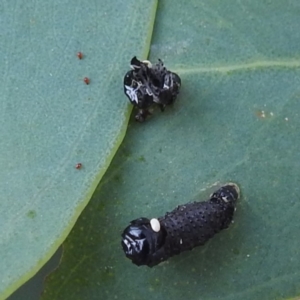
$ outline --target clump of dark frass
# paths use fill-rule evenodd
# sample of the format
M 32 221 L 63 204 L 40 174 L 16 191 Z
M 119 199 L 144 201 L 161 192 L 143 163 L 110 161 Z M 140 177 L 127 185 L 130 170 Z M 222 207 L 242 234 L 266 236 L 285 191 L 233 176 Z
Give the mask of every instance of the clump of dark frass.
M 225 229 L 232 223 L 236 205 L 240 193 L 237 185 L 233 183 L 228 183 L 213 193 L 207 201 L 199 202 L 194 202 L 180 205 L 172 211 L 165 214 L 165 216 L 150 220 L 147 218 L 142 217 L 130 222 L 130 225 L 126 227 L 122 234 L 122 245 L 125 255 L 135 264 L 139 266 L 144 265 L 152 267 L 182 252 L 204 244 L 216 234 Z
M 181 79 L 177 74 L 166 69 L 166 68 L 160 58 L 156 64 L 152 65 L 150 61 L 141 61 L 134 57 L 133 57 L 130 64 L 131 70 L 127 72 L 124 78 L 124 92 L 130 101 L 136 108 L 138 111 L 135 117 L 136 121 L 143 122 L 150 113 L 149 109 L 154 105 L 158 105 L 163 112 L 165 107 L 174 103 L 179 92 L 181 84 Z

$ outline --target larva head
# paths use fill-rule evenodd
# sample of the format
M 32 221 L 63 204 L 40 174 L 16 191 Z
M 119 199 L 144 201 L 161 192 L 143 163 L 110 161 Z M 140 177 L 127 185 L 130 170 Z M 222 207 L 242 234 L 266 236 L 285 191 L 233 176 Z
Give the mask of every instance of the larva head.
M 219 199 L 225 202 L 226 203 L 230 203 L 235 204 L 235 203 L 238 199 L 240 196 L 240 190 L 238 186 L 234 183 L 227 183 L 211 195 L 211 199 L 214 198 Z
M 139 266 L 142 265 L 147 265 L 150 258 L 153 252 L 155 252 L 158 246 L 158 242 L 161 234 L 159 220 L 155 219 L 150 220 L 146 218 L 139 218 L 131 222 L 129 226 L 125 228 L 122 234 L 122 244 L 123 250 L 127 258 L 128 258 L 135 264 Z

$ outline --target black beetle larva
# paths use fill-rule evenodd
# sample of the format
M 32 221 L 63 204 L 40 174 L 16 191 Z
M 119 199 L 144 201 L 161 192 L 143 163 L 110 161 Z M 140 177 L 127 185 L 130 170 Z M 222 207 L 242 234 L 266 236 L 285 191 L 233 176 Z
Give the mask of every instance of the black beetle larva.
M 181 78 L 175 73 L 167 70 L 161 60 L 153 66 L 150 61 L 140 61 L 134 56 L 131 61 L 131 70 L 127 72 L 124 78 L 124 92 L 132 104 L 139 110 L 135 117 L 137 121 L 143 122 L 149 113 L 150 115 L 149 109 L 153 104 L 157 104 L 161 108 L 162 112 L 166 106 L 174 103 L 181 85 Z
M 184 251 L 190 250 L 197 246 L 203 245 L 217 233 L 229 226 L 232 221 L 237 199 L 239 198 L 239 187 L 233 183 L 228 183 L 220 188 L 211 195 L 209 200 L 201 202 L 196 202 L 180 205 L 172 211 L 165 214 L 165 216 L 155 219 L 141 218 L 131 221 L 129 226 L 122 232 L 122 246 L 126 256 L 135 264 L 139 266 L 144 265 L 152 267 L 173 256 L 179 254 Z

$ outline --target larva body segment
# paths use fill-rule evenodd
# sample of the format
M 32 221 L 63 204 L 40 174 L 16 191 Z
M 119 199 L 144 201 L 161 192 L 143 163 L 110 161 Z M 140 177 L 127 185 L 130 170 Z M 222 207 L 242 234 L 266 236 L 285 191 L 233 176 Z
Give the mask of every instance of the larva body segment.
M 122 235 L 123 238 L 122 243 L 123 249 L 127 257 L 136 265 L 145 265 L 152 267 L 169 258 L 182 252 L 204 244 L 217 233 L 229 226 L 232 221 L 235 209 L 236 201 L 239 197 L 239 189 L 237 185 L 233 184 L 227 184 L 212 194 L 209 200 L 202 202 L 196 202 L 180 205 L 172 211 L 165 214 L 165 216 L 158 218 L 160 229 L 157 233 L 151 227 L 150 220 L 146 218 L 142 218 L 132 221 L 130 225 L 125 229 Z

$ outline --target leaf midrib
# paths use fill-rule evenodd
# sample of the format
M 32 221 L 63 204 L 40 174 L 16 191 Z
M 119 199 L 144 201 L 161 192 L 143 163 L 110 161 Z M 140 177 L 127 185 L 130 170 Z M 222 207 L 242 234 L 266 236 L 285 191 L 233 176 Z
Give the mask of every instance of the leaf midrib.
M 288 59 L 284 60 L 261 60 L 239 64 L 226 65 L 220 66 L 205 67 L 197 66 L 189 67 L 191 66 L 177 66 L 179 67 L 174 66 L 173 71 L 180 74 L 203 73 L 225 73 L 242 70 L 252 70 L 268 68 L 300 68 L 300 60 L 294 59 Z

